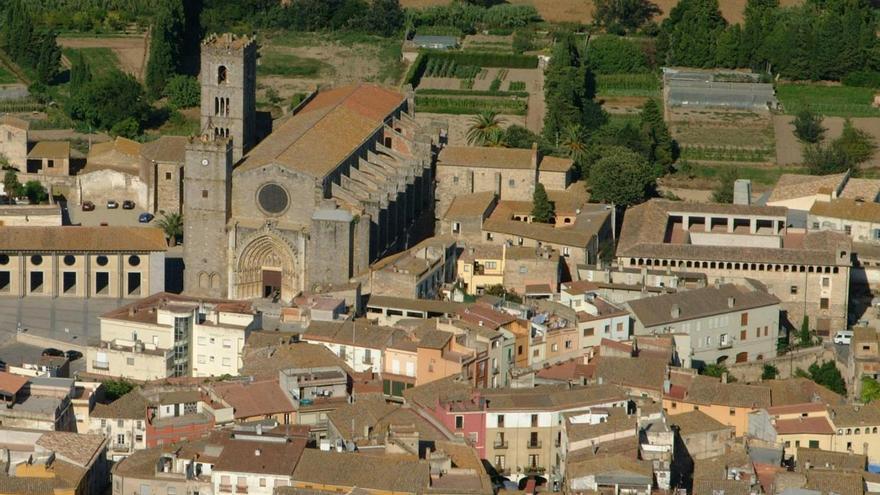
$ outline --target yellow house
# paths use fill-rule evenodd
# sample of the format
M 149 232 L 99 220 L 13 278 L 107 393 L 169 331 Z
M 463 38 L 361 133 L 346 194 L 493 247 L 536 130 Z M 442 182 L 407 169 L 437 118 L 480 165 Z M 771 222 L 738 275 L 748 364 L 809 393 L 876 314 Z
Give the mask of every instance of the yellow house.
M 496 285 L 503 285 L 504 279 L 504 269 L 506 249 L 506 245 L 478 245 L 480 246 L 467 247 L 457 261 L 457 279 L 463 282 L 465 291 L 471 295 L 480 295 L 486 288 Z
M 770 391 L 768 387 L 735 383 L 724 383 L 710 377 L 697 375 L 685 378 L 691 382 L 685 386 L 673 384 L 663 398 L 663 408 L 669 416 L 699 410 L 722 424 L 733 427 L 738 438 L 748 432 L 749 412 L 770 407 Z

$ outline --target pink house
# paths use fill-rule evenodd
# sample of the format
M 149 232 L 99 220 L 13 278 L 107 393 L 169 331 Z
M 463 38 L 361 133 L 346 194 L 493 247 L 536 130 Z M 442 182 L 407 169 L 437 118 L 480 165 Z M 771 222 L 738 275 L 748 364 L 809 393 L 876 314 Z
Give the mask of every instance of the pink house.
M 461 401 L 436 402 L 433 408 L 427 411 L 436 419 L 445 426 L 447 430 L 467 440 L 477 451 L 480 458 L 485 458 L 486 426 L 486 418 L 485 401 L 481 399 L 478 392 L 474 391 L 469 399 Z

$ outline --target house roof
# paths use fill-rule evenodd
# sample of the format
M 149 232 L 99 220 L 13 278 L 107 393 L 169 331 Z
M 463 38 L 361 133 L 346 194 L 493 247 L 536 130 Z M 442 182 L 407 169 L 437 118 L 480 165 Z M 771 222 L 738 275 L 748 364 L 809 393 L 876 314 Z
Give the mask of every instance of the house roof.
M 834 433 L 834 429 L 826 417 L 799 417 L 790 419 L 777 419 L 775 423 L 775 427 L 777 434 L 783 435 L 788 434 L 819 434 L 830 435 Z
M 321 344 L 311 344 L 303 342 L 289 344 L 255 345 L 248 343 L 242 356 L 243 367 L 241 371 L 241 375 L 252 375 L 260 377 L 277 377 L 280 370 L 292 368 L 309 368 L 331 366 L 338 366 L 350 373 L 350 368 L 338 356 Z
M 705 245 L 698 245 L 681 242 L 671 242 L 667 237 L 671 216 L 695 213 L 722 214 L 769 217 L 785 220 L 787 209 L 780 207 L 686 203 L 654 199 L 627 210 L 619 239 L 616 256 L 717 261 L 747 261 L 755 263 L 773 262 L 785 264 L 850 265 L 850 256 L 838 259 L 838 247 L 845 247 L 846 252 L 850 250 L 851 240 L 844 234 L 830 231 L 810 232 L 796 237 L 785 237 L 782 248 Z
M 863 222 L 880 223 L 880 203 L 869 201 L 863 201 L 852 199 L 839 198 L 828 201 L 815 201 L 810 211 L 810 215 Z
M 376 490 L 400 493 L 420 493 L 425 491 L 431 482 L 428 464 L 398 456 L 376 456 L 345 452 L 326 452 L 315 449 L 308 449 L 303 454 L 294 472 L 294 479 L 300 482 L 332 486 L 357 487 L 369 490 Z
M 590 363 L 595 365 L 595 378 L 601 378 L 607 382 L 627 387 L 661 391 L 667 368 L 667 360 L 653 357 L 641 357 L 637 358 L 605 356 L 600 355 Z
M 638 423 L 637 416 L 627 414 L 626 408 L 610 408 L 607 420 L 595 424 L 585 423 L 576 423 L 566 420 L 564 426 L 567 436 L 570 442 L 593 439 L 609 434 L 629 431 L 635 435 Z
M 446 301 L 422 299 L 417 299 L 370 294 L 366 307 L 389 308 L 434 313 L 453 314 L 466 308 L 468 304 L 451 301 Z
M 15 395 L 28 383 L 28 379 L 26 377 L 6 372 L 0 372 L 0 393 L 7 395 Z
M 157 140 L 146 143 L 141 146 L 141 153 L 144 158 L 155 162 L 184 164 L 185 158 L 185 154 L 186 146 L 189 140 L 184 136 L 160 136 Z
M 340 87 L 318 92 L 313 99 L 247 154 L 242 163 L 236 167 L 236 172 L 257 168 L 270 164 L 277 164 L 320 180 L 331 172 L 384 124 L 385 119 L 405 102 L 405 96 L 401 93 L 372 84 L 360 84 Z
M 258 417 L 266 417 L 280 413 L 286 413 L 295 411 L 295 407 L 286 393 L 280 386 L 277 379 L 248 382 L 243 381 L 227 382 L 219 382 L 213 385 L 213 391 L 233 407 L 235 419 L 240 419 Z
M 70 143 L 67 141 L 40 141 L 35 144 L 28 153 L 28 159 L 70 159 Z
M 63 252 L 79 251 L 92 252 L 163 252 L 168 249 L 164 234 L 161 229 L 148 227 L 125 227 L 109 226 L 93 227 L 71 226 L 49 226 L 45 227 L 35 226 L 8 226 L 0 228 L 0 251 Z
M 164 310 L 192 312 L 198 308 L 220 312 L 253 315 L 255 311 L 251 302 L 245 301 L 190 296 L 165 292 L 160 292 L 109 311 L 101 315 L 101 319 L 111 319 L 125 321 L 157 324 L 158 310 Z M 224 326 L 233 327 L 231 324 Z
M 574 224 L 561 226 L 535 222 L 525 222 L 512 219 L 514 205 L 507 201 L 500 201 L 495 209 L 483 223 L 483 230 L 487 232 L 506 234 L 549 243 L 580 248 L 585 248 L 592 239 L 603 227 L 610 216 L 610 210 L 606 209 L 604 205 L 583 205 L 576 217 Z
M 802 404 L 810 402 L 821 401 L 828 404 L 841 405 L 845 402 L 845 398 L 821 385 L 817 384 L 808 378 L 798 377 L 791 377 L 793 378 L 770 380 L 763 383 L 770 389 L 772 406 L 778 406 L 798 404 Z
M 359 320 L 357 321 L 333 322 L 313 321 L 301 336 L 305 340 L 319 342 L 337 343 L 374 349 L 384 349 L 391 341 L 394 333 L 402 333 L 402 330 L 390 327 L 380 326 Z
M 709 405 L 719 405 L 731 407 L 752 408 L 760 408 L 765 409 L 771 405 L 771 390 L 766 386 L 735 383 L 722 383 L 717 379 L 701 375 L 695 375 L 686 389 L 686 395 L 682 400 L 686 402 Z
M 813 196 L 821 192 L 830 193 L 838 188 L 846 178 L 847 173 L 840 173 L 831 175 L 819 176 L 795 174 L 782 174 L 775 185 L 768 199 L 768 203 L 770 203 L 809 196 Z
M 223 441 L 223 450 L 213 468 L 214 471 L 242 472 L 246 473 L 291 476 L 305 450 L 307 439 L 294 437 L 287 439 L 284 443 L 247 440 L 245 439 L 228 438 Z
M 672 415 L 667 418 L 669 424 L 678 426 L 682 435 L 689 435 L 730 429 L 730 427 L 714 419 L 701 411 L 695 410 L 689 412 Z
M 115 140 L 106 142 L 93 144 L 88 153 L 87 162 L 89 167 L 96 166 L 104 166 L 127 169 L 138 169 L 142 147 L 141 143 L 119 136 Z
M 798 460 L 797 467 L 798 471 L 802 472 L 811 469 L 844 470 L 860 471 L 865 471 L 867 464 L 867 459 L 866 455 L 841 452 L 835 452 L 814 448 L 798 447 L 796 450 L 796 456 Z
M 59 457 L 66 461 L 78 466 L 83 467 L 89 466 L 99 453 L 105 442 L 105 436 L 98 434 L 86 434 L 57 431 L 47 432 L 40 436 L 36 443 L 39 446 L 52 451 Z
M 30 122 L 26 120 L 22 119 L 9 115 L 3 115 L 0 119 L 0 125 L 6 125 L 18 128 L 22 130 L 29 130 L 30 126 Z
M 725 284 L 718 287 L 708 287 L 634 300 L 628 303 L 633 315 L 647 328 L 717 315 L 743 311 L 780 304 L 779 298 L 766 292 L 752 289 L 743 285 Z M 677 310 L 677 315 L 673 314 Z
M 865 201 L 872 201 L 876 200 L 880 191 L 880 179 L 854 178 L 850 177 L 847 181 L 842 192 L 839 195 L 840 198 L 853 199 L 861 199 Z
M 94 409 L 89 416 L 99 418 L 145 419 L 146 415 L 146 410 L 149 403 L 145 397 L 137 389 L 131 391 L 109 404 L 96 404 Z
M 444 218 L 452 220 L 468 217 L 479 217 L 484 218 L 496 200 L 495 192 L 489 191 L 455 196 L 444 215 Z
M 571 387 L 564 385 L 549 385 L 523 389 L 490 389 L 481 391 L 481 397 L 489 401 L 490 409 L 494 411 L 506 411 L 563 410 L 577 407 L 603 404 L 625 400 L 626 396 L 625 392 L 615 385 L 606 384 L 602 385 Z
M 570 479 L 592 475 L 596 477 L 607 476 L 622 477 L 631 482 L 637 482 L 651 484 L 653 477 L 652 465 L 650 461 L 637 460 L 626 455 L 613 455 L 595 456 L 567 462 L 566 467 L 566 477 Z

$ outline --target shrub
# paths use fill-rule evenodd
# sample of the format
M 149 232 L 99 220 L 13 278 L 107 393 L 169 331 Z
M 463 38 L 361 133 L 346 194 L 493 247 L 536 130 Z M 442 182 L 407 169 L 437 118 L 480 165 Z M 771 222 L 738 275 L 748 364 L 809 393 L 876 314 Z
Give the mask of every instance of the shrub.
M 490 86 L 489 91 L 494 92 L 499 91 L 501 84 L 502 81 L 500 79 L 496 78 L 490 83 Z
M 601 36 L 590 42 L 587 52 L 587 63 L 594 72 L 601 74 L 626 73 L 637 73 L 649 71 L 648 63 L 644 53 L 639 46 L 632 42 L 616 36 Z
M 195 77 L 180 75 L 175 75 L 167 82 L 164 92 L 165 96 L 169 98 L 169 103 L 176 108 L 185 108 L 198 106 L 200 103 L 200 86 L 198 81 Z
M 856 71 L 848 74 L 842 78 L 842 83 L 847 86 L 874 88 L 880 88 L 880 72 L 874 71 Z

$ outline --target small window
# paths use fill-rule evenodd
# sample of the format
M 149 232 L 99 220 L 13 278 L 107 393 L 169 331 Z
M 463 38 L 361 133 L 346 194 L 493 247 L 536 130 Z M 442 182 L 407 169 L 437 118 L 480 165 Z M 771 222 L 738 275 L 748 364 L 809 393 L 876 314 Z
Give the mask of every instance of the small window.
M 742 313 L 741 316 L 741 326 L 747 326 L 748 324 L 748 313 Z
M 455 428 L 459 430 L 463 428 L 463 416 L 459 415 L 458 415 L 456 416 L 455 417 Z
M 223 358 L 222 359 L 222 365 L 226 367 L 232 366 L 231 365 L 231 358 L 225 357 Z
M 171 172 L 165 172 L 165 178 L 166 180 L 170 180 L 172 179 L 172 175 Z
M 798 293 L 798 288 L 796 285 L 792 285 L 791 287 L 790 285 L 790 294 L 793 295 L 797 295 Z
M 570 256 L 570 248 L 568 247 L 564 247 L 563 246 L 562 251 L 563 256 L 568 257 Z
M 231 339 L 223 339 L 223 344 L 222 342 L 223 348 L 231 348 L 232 344 L 232 343 Z
M 729 408 L 729 416 L 735 416 L 736 413 L 734 408 Z
M 516 181 L 513 179 L 509 179 L 508 183 L 509 185 L 509 187 L 514 188 L 516 187 Z
M 852 229 L 851 225 L 845 225 L 844 228 L 845 233 L 850 236 Z
M 134 366 L 135 362 L 135 359 L 131 357 L 127 358 L 126 359 L 127 365 L 130 366 Z
M 820 298 L 820 309 L 829 309 L 829 298 Z
M 531 414 L 531 427 L 538 427 L 538 414 Z
M 459 177 L 457 176 L 453 176 L 453 184 L 458 184 L 459 180 Z
M 43 260 L 42 256 L 38 255 L 35 255 L 31 256 L 31 263 L 36 266 L 42 265 L 41 264 Z
M 228 75 L 226 66 L 221 65 L 218 67 L 217 74 L 217 82 L 218 84 L 222 84 L 227 82 Z
M 499 414 L 497 417 L 497 424 L 498 428 L 503 428 L 504 426 L 505 417 L 503 414 Z
M 117 427 L 122 428 L 124 427 L 124 419 L 118 419 L 117 422 Z M 119 442 L 122 443 L 124 442 Z
M 202 190 L 202 194 L 201 192 L 202 198 L 208 198 L 208 190 Z
M 826 288 L 830 287 L 830 277 L 823 277 L 822 280 L 822 287 Z

